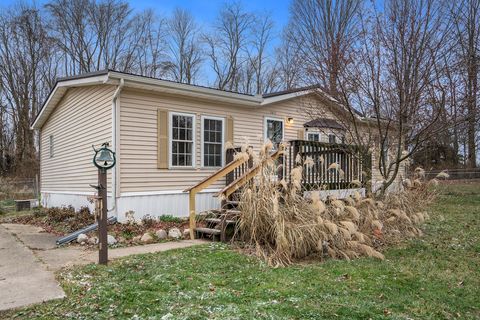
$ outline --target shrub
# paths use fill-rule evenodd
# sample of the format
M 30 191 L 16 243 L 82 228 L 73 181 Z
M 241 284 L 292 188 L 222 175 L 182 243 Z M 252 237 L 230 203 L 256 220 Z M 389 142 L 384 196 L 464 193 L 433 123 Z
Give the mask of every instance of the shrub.
M 95 218 L 93 214 L 91 214 L 88 207 L 82 207 L 77 211 L 71 206 L 67 207 L 63 207 L 59 208 L 57 207 L 45 209 L 43 210 L 44 214 L 44 223 L 55 228 L 56 229 L 60 229 L 67 233 L 70 232 L 76 231 L 86 226 L 95 222 Z M 38 210 L 37 217 L 42 217 L 42 210 Z
M 34 209 L 32 215 L 36 218 L 45 217 L 47 214 L 47 210 L 43 209 L 45 208 L 39 207 Z
M 56 207 L 48 208 L 46 211 L 46 222 L 49 223 L 57 223 L 62 222 L 68 219 L 75 217 L 75 209 L 71 206 L 67 206 L 69 207 Z
M 145 232 L 145 227 L 142 225 L 134 223 L 120 223 L 115 225 L 115 233 L 125 238 L 126 239 L 130 239 L 134 237 L 134 236 L 141 235 Z
M 331 197 L 325 202 L 320 199 L 319 192 L 313 192 L 310 199 L 305 199 L 301 186 L 302 172 L 307 164 L 300 164 L 292 170 L 290 184 L 283 180 L 278 182 L 271 178 L 279 170 L 273 161 L 267 159 L 258 176 L 246 185 L 241 194 L 239 230 L 241 239 L 252 252 L 264 259 L 271 265 L 278 266 L 288 265 L 296 260 L 314 255 L 322 259 L 326 257 L 342 259 L 350 259 L 362 256 L 368 256 L 383 259 L 383 255 L 378 250 L 382 245 L 402 238 L 421 235 L 421 231 L 416 227 L 429 216 L 425 213 L 421 212 L 427 203 L 433 199 L 432 193 L 425 183 L 414 183 L 410 189 L 398 194 L 387 196 L 383 202 L 369 198 L 362 199 L 358 192 L 344 200 L 338 200 Z M 268 154 L 268 150 L 262 150 L 261 154 Z M 342 168 L 333 168 L 334 171 Z
M 181 223 L 183 221 L 182 219 L 178 217 L 174 217 L 173 215 L 163 215 L 159 216 L 158 220 L 162 222 L 168 222 L 177 223 Z
M 141 220 L 141 224 L 146 228 L 153 228 L 156 224 L 158 222 L 156 218 L 152 216 L 147 214 L 148 215 L 143 216 Z

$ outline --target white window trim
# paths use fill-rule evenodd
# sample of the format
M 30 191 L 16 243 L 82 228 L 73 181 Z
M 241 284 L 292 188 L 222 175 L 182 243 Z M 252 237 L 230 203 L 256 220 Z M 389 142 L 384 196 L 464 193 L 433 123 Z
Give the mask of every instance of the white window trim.
M 212 166 L 205 166 L 204 163 L 204 120 L 207 119 L 213 120 L 217 120 L 222 122 L 222 129 L 221 150 L 221 166 L 222 168 L 225 164 L 225 156 L 224 152 L 225 138 L 225 118 L 221 117 L 202 115 L 201 118 L 201 167 L 204 168 L 218 168 L 220 167 Z
M 309 138 L 310 135 L 318 135 L 318 142 L 322 142 L 322 137 L 320 132 L 308 132 L 307 130 L 306 135 L 306 140 L 309 141 L 310 141 Z
M 286 141 L 285 140 L 285 121 L 283 118 L 273 117 L 265 117 L 264 120 L 264 141 L 266 142 L 267 138 L 268 140 L 267 133 L 267 124 L 268 120 L 271 120 L 278 121 L 282 122 L 282 142 Z
M 196 115 L 189 113 L 173 112 L 169 112 L 169 125 L 168 123 L 169 130 L 168 134 L 169 152 L 169 169 L 188 169 L 196 167 Z M 172 166 L 172 158 L 173 150 L 172 146 L 173 136 L 172 132 L 173 118 L 174 115 L 183 116 L 187 116 L 192 117 L 192 138 L 193 142 L 192 149 L 192 166 Z

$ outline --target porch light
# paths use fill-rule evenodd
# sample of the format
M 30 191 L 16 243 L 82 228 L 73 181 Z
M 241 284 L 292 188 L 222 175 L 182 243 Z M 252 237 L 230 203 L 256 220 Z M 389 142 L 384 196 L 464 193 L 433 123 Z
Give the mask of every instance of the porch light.
M 293 121 L 293 117 L 288 117 L 286 122 L 288 123 L 286 124 L 290 124 L 288 125 L 293 124 L 294 120 Z

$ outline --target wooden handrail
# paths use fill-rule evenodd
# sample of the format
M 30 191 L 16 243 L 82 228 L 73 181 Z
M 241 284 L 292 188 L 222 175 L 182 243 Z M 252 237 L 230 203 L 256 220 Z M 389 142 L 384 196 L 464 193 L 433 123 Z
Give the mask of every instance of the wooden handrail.
M 194 230 L 196 226 L 195 213 L 195 197 L 198 192 L 204 189 L 233 171 L 237 168 L 244 164 L 248 162 L 248 159 L 239 158 L 230 162 L 226 165 L 218 170 L 195 185 L 191 187 L 184 190 L 184 192 L 189 192 L 189 216 L 190 238 L 194 240 Z
M 284 153 L 284 146 L 280 145 L 278 150 L 269 157 L 265 159 L 260 163 L 250 169 L 242 175 L 225 187 L 214 196 L 218 197 L 224 195 L 227 198 L 234 192 L 239 188 L 255 177 L 260 170 L 264 165 L 266 161 L 278 159 L 280 155 Z

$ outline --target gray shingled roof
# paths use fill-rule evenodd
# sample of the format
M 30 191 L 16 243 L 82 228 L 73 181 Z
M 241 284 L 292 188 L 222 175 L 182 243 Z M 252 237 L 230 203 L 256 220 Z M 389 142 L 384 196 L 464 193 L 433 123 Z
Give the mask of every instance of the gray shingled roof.
M 325 118 L 318 118 L 307 122 L 302 126 L 307 127 L 327 128 L 344 130 L 344 126 L 340 124 L 340 123 L 333 119 Z

